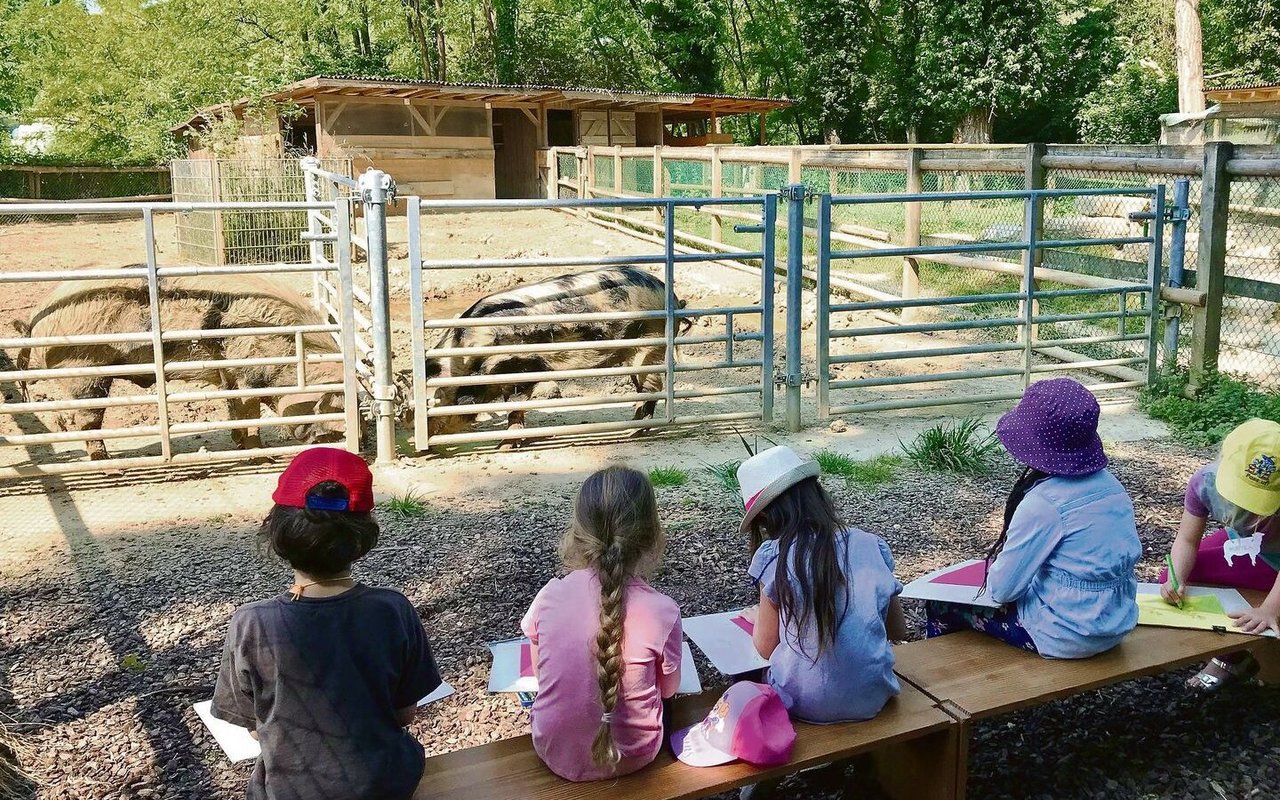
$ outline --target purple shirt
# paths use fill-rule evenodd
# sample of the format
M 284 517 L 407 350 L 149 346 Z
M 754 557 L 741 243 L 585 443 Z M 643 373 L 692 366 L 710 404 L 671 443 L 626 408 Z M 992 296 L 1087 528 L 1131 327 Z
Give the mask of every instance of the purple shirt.
M 1264 517 L 1246 511 L 1231 503 L 1221 496 L 1216 489 L 1216 477 L 1220 462 L 1214 461 L 1197 471 L 1189 481 L 1185 496 L 1184 505 L 1186 511 L 1194 516 L 1207 519 L 1211 518 L 1221 523 L 1231 539 L 1250 537 L 1256 533 L 1263 533 L 1262 558 L 1272 567 L 1280 571 L 1280 514 Z

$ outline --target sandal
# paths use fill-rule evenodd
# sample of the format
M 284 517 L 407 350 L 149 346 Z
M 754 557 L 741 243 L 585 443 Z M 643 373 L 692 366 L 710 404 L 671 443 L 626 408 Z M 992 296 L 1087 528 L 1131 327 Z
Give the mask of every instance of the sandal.
M 1210 660 L 1200 671 L 1185 682 L 1189 689 L 1205 694 L 1214 693 L 1226 686 L 1252 678 L 1259 672 L 1260 666 L 1250 653 L 1245 658 L 1234 664 L 1215 657 Z M 1226 675 L 1217 675 L 1208 671 L 1211 666 Z

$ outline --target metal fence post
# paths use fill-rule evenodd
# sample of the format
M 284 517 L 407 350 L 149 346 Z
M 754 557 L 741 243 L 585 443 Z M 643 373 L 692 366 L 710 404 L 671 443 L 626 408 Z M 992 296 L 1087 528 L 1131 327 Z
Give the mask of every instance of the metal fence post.
M 1170 222 L 1171 226 L 1168 285 L 1172 288 L 1182 288 L 1185 278 L 1185 243 L 1186 225 L 1189 218 L 1189 180 L 1184 178 L 1174 181 L 1174 200 Z M 1164 366 L 1170 370 L 1176 369 L 1179 341 L 1182 306 L 1176 303 L 1169 303 L 1166 308 L 1166 325 L 1164 333 Z
M 317 239 L 323 232 L 319 211 L 307 210 L 307 228 L 309 237 L 309 261 L 312 266 L 319 266 L 324 260 L 324 243 Z M 321 202 L 318 179 L 313 171 L 320 168 L 320 160 L 312 155 L 300 159 L 300 165 L 303 175 L 306 202 Z M 314 306 L 319 307 L 319 300 L 321 289 L 321 273 L 313 272 L 312 301 Z
M 778 196 L 777 192 L 768 192 L 764 197 L 762 228 L 762 249 L 763 256 L 761 274 L 761 326 L 762 338 L 761 361 L 762 421 L 767 425 L 773 422 L 774 386 L 774 303 L 775 291 L 777 210 Z
M 788 430 L 795 432 L 801 430 L 802 342 L 801 338 L 803 290 L 804 204 L 806 193 L 804 183 L 793 183 L 786 188 L 788 202 L 788 252 L 786 276 L 787 280 L 786 337 L 786 401 Z
M 1036 221 L 1041 218 L 1040 204 L 1042 199 L 1040 195 L 1033 191 L 1026 196 L 1024 222 L 1024 241 L 1026 248 L 1023 255 L 1023 265 L 1024 269 L 1021 294 L 1025 297 L 1021 302 L 1020 316 L 1023 320 L 1023 390 L 1030 386 L 1035 337 L 1032 332 L 1037 309 L 1035 298 L 1035 274 L 1036 258 L 1039 248 L 1039 232 Z
M 420 453 L 429 450 L 429 415 L 426 365 L 425 318 L 421 239 L 421 202 L 419 197 L 411 196 L 407 198 L 407 227 L 410 285 L 411 348 L 413 384 L 414 436 L 415 450 Z
M 722 182 L 723 168 L 718 145 L 712 145 L 711 150 L 711 159 L 710 164 L 711 174 L 710 178 L 711 182 L 710 193 L 711 197 L 716 198 L 722 197 Z M 723 243 L 723 228 L 722 217 L 717 213 L 712 213 L 711 218 L 711 241 L 718 243 Z M 713 207 L 713 212 L 721 210 Z
M 158 276 L 158 264 L 156 250 L 153 211 L 148 207 L 143 213 L 146 261 L 153 357 L 155 372 L 155 390 L 158 402 L 157 409 L 162 456 L 166 462 L 172 460 L 172 450 L 168 403 L 167 378 L 163 345 L 163 320 L 161 312 L 160 280 Z
M 918 202 L 907 202 L 905 206 L 903 241 L 903 247 L 920 247 L 920 237 L 922 204 Z M 920 269 L 918 259 L 911 257 L 904 257 L 902 268 L 902 299 L 915 299 L 919 294 Z M 922 193 L 921 149 L 912 147 L 907 152 L 906 193 L 911 194 Z M 916 308 L 904 307 L 901 311 L 902 322 L 910 322 L 917 317 Z
M 1029 143 L 1026 148 L 1026 159 L 1024 171 L 1024 190 L 1038 190 L 1046 188 L 1047 174 L 1042 160 L 1048 150 L 1044 143 Z M 1039 314 L 1038 302 L 1033 299 L 1036 281 L 1033 275 L 1041 269 L 1043 261 L 1043 251 L 1034 248 L 1030 251 L 1031 265 L 1022 290 L 1029 296 L 1027 301 L 1031 306 L 1029 316 L 1033 318 Z M 1034 214 L 1026 219 L 1026 224 L 1032 227 L 1031 233 L 1036 241 L 1043 238 L 1044 222 L 1044 205 L 1042 200 L 1031 204 Z M 1039 339 L 1038 325 L 1030 322 L 1023 333 L 1033 342 Z
M 1233 148 L 1231 142 L 1206 142 L 1205 146 L 1200 213 L 1200 227 L 1196 288 L 1206 291 L 1206 305 L 1195 313 L 1195 320 L 1188 393 L 1196 394 L 1218 368 L 1225 275 L 1230 180 L 1226 170 Z
M 673 422 L 675 417 L 674 411 L 675 355 L 675 339 L 678 328 L 675 317 L 676 306 L 675 287 L 675 205 L 669 201 L 665 205 L 664 246 L 665 259 L 663 264 L 665 289 L 664 298 L 665 320 L 664 336 L 665 342 L 664 376 L 665 396 L 664 405 L 668 424 Z
M 1154 214 L 1150 224 L 1150 233 L 1152 241 L 1149 252 L 1148 281 L 1151 288 L 1147 326 L 1148 341 L 1146 346 L 1147 366 L 1147 385 L 1153 385 L 1158 377 L 1159 369 L 1159 362 L 1157 350 L 1159 342 L 1160 293 L 1163 282 L 1163 242 L 1165 218 L 1165 185 L 1157 182 L 1153 198 Z M 1126 295 L 1120 295 L 1121 311 L 1120 336 L 1126 335 L 1123 312 Z
M 386 234 L 386 207 L 394 198 L 395 188 L 390 176 L 379 170 L 370 168 L 359 179 L 366 226 L 367 260 L 369 270 L 374 364 L 374 372 L 372 389 L 375 409 L 376 457 L 379 462 L 393 461 L 395 457 L 395 389 L 392 370 L 389 315 L 388 256 Z
M 832 202 L 830 194 L 820 195 L 817 224 L 818 238 L 817 272 L 816 335 L 818 398 L 818 418 L 824 421 L 830 414 L 829 392 L 830 388 L 830 267 L 832 215 Z M 904 277 L 908 268 L 904 261 Z

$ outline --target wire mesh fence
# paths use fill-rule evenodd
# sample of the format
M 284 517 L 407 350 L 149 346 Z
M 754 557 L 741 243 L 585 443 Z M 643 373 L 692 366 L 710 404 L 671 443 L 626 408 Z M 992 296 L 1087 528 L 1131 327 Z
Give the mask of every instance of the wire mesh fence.
M 1222 315 L 1220 369 L 1243 376 L 1250 382 L 1271 389 L 1280 389 L 1280 236 L 1280 177 L 1235 177 L 1231 182 L 1227 238 L 1226 267 L 1227 284 Z
M 302 211 L 272 210 L 222 210 L 189 212 L 179 215 L 177 233 L 180 256 L 195 264 L 216 264 L 305 263 L 309 258 L 309 246 L 301 237 L 308 227 L 306 213 Z M 306 198 L 303 172 L 297 159 L 226 160 L 197 159 L 173 161 L 171 167 L 174 200 L 178 202 L 256 202 L 301 201 Z M 351 160 L 328 158 L 320 161 L 325 170 L 351 176 Z
M 142 167 L 122 168 L 95 166 L 48 166 L 0 165 L 0 203 L 94 200 L 140 200 L 155 201 L 171 199 L 170 173 L 166 167 Z M 15 225 L 27 222 L 57 222 L 74 221 L 75 217 L 60 215 L 8 215 L 0 219 L 0 225 Z

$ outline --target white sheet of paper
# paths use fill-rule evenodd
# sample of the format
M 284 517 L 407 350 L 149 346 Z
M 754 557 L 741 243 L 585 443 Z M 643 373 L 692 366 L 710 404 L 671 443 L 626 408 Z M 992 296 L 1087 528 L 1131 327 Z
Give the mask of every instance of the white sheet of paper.
M 769 666 L 767 661 L 760 657 L 753 644 L 752 637 L 731 620 L 741 613 L 741 609 L 721 613 L 683 618 L 682 623 L 684 634 L 699 647 L 718 670 L 727 675 L 739 674 Z
M 261 752 L 259 742 L 251 736 L 248 729 L 226 722 L 211 715 L 211 700 L 196 703 L 193 707 L 199 718 L 208 729 L 229 760 L 234 763 L 257 758 Z M 445 681 L 438 688 L 418 701 L 417 706 L 421 707 L 453 695 L 455 690 Z
M 905 585 L 900 597 L 904 599 L 930 600 L 993 608 L 997 608 L 1001 605 L 993 601 L 988 593 L 976 597 L 977 587 L 935 582 L 936 578 L 981 562 L 981 560 L 974 559 L 945 567 L 922 576 Z
M 492 693 L 513 692 L 538 692 L 537 674 L 520 676 L 520 647 L 528 643 L 529 639 L 519 639 L 489 644 L 494 658 L 488 690 Z M 681 681 L 676 694 L 696 694 L 702 692 L 702 686 L 689 644 L 682 641 Z
M 1238 590 L 1231 588 L 1193 586 L 1185 588 L 1187 596 L 1208 595 L 1213 595 L 1218 597 L 1225 612 L 1230 613 L 1246 610 L 1252 607 Z M 1139 582 L 1137 591 L 1139 595 L 1160 595 L 1160 584 Z M 1268 630 L 1262 635 L 1280 639 L 1274 631 Z
M 493 643 L 489 645 L 493 658 L 488 689 L 489 693 L 520 692 L 534 692 L 538 691 L 536 674 L 521 674 L 521 649 L 529 644 L 528 638 L 516 639 Z

